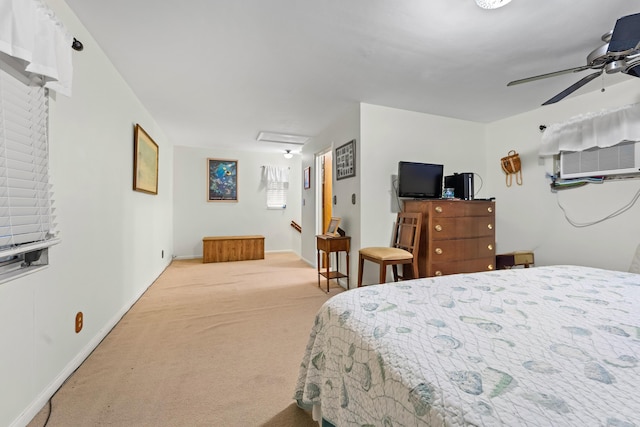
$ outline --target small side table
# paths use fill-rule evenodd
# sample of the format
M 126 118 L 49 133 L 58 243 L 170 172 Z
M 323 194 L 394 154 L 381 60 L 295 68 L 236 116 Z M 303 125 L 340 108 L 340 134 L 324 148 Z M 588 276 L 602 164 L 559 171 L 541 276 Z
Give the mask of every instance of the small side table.
M 327 294 L 329 291 L 329 285 L 330 279 L 347 278 L 347 291 L 349 288 L 349 264 L 350 236 L 342 236 L 316 235 L 317 249 L 318 286 L 320 287 L 320 276 L 325 277 L 327 281 Z M 339 270 L 339 252 L 343 251 L 346 252 L 346 275 L 341 273 Z M 321 251 L 326 253 L 327 255 L 326 271 L 321 271 L 321 257 L 320 255 Z M 331 253 L 336 252 L 336 271 L 330 271 L 330 265 Z
M 534 264 L 534 253 L 531 251 L 517 251 L 509 253 L 501 254 L 496 255 L 496 269 L 509 269 L 514 266 L 521 265 L 528 269 L 530 265 Z

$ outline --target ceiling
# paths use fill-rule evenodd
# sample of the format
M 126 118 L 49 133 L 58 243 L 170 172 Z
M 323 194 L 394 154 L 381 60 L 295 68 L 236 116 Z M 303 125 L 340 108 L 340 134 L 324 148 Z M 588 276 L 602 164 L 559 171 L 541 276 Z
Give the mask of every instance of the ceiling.
M 347 0 L 65 0 L 174 144 L 198 147 L 234 147 L 238 149 L 277 151 L 299 147 L 255 141 L 259 131 L 316 136 L 354 103 L 362 102 L 480 122 L 490 122 L 537 108 L 542 103 L 592 71 L 570 74 L 510 87 L 505 86 L 509 81 L 586 64 L 586 55 L 602 44 L 600 37 L 612 29 L 618 17 L 640 12 L 640 3 L 634 0 L 515 0 L 501 9 L 485 10 L 476 6 L 474 0 Z M 598 89 L 633 77 L 620 74 L 600 78 L 577 91 L 573 96 Z M 86 49 L 94 48 L 89 40 L 83 40 Z

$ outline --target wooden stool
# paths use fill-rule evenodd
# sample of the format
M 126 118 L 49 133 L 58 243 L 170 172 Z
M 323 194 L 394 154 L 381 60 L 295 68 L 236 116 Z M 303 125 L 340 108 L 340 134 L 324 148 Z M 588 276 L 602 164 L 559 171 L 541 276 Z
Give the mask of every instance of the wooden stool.
M 534 253 L 531 251 L 514 251 L 514 252 L 496 255 L 496 269 L 509 269 L 514 266 L 521 265 L 528 269 L 530 265 L 534 264 Z

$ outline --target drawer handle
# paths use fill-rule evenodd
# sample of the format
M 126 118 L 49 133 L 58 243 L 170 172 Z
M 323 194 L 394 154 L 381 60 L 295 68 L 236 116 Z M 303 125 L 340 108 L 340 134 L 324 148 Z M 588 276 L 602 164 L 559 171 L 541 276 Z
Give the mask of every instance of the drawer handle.
M 488 250 L 492 251 L 493 250 L 493 246 L 494 245 L 490 244 L 487 246 Z
M 493 229 L 493 225 L 492 224 L 488 224 L 487 227 L 490 231 L 491 230 Z
M 435 272 L 435 276 L 441 276 L 443 275 L 442 271 L 439 270 Z
M 487 210 L 490 214 L 491 213 L 493 212 L 493 208 L 492 207 L 488 207 Z
M 440 206 L 436 206 L 435 208 L 435 212 L 440 213 L 444 212 L 443 211 L 443 208 Z
M 436 224 L 438 225 L 434 225 L 436 226 L 434 227 L 437 232 L 443 231 L 442 230 L 443 227 L 439 224 Z
M 444 251 L 440 248 L 436 248 L 435 251 L 436 254 L 441 255 L 443 252 Z
M 495 267 L 491 264 L 488 265 L 488 270 L 493 270 L 494 268 Z

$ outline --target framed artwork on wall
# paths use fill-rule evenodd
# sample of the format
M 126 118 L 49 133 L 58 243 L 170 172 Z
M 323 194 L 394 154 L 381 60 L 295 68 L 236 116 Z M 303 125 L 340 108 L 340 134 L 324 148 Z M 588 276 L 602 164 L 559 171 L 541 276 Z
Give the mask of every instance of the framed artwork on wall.
M 355 164 L 355 150 L 356 140 L 354 139 L 339 147 L 335 151 L 336 177 L 337 180 L 352 177 L 356 175 Z
M 306 167 L 304 170 L 304 189 L 309 189 L 310 187 L 310 167 Z
M 136 123 L 134 131 L 134 162 L 133 185 L 133 190 L 155 195 L 158 193 L 158 166 L 159 150 L 158 146 L 142 127 Z
M 207 196 L 209 202 L 238 202 L 238 160 L 207 158 Z

